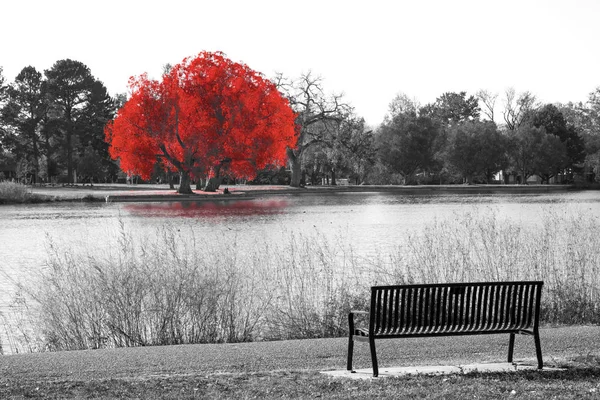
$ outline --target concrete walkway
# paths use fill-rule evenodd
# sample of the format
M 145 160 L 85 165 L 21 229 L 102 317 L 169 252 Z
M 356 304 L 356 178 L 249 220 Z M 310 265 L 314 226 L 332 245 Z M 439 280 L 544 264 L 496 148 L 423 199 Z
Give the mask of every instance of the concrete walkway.
M 514 372 L 526 370 L 537 370 L 537 365 L 526 363 L 511 363 L 506 362 L 502 363 L 480 363 L 464 365 L 423 366 L 403 367 L 380 368 L 378 377 L 374 378 L 372 374 L 373 372 L 371 368 L 363 369 L 358 369 L 352 372 L 345 370 L 321 371 L 322 374 L 328 375 L 334 377 L 363 380 L 368 379 L 376 379 L 392 377 L 399 377 L 407 375 L 441 375 L 464 374 L 477 372 L 481 373 L 500 372 Z M 544 367 L 542 371 L 558 371 L 564 369 L 552 367 Z

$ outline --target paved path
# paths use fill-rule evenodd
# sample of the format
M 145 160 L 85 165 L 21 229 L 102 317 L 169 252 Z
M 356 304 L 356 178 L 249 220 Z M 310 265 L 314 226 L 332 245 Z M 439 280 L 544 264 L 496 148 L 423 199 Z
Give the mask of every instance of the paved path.
M 51 380 L 74 380 L 147 377 L 156 376 L 206 375 L 216 373 L 229 373 L 289 370 L 331 371 L 344 369 L 346 364 L 347 338 L 313 339 L 249 343 L 164 346 L 24 354 L 0 356 L 0 376 L 6 379 Z M 432 366 L 462 366 L 477 363 L 502 363 L 506 361 L 508 335 L 480 335 L 480 336 L 416 338 L 378 341 L 379 362 L 381 370 L 399 367 Z M 547 367 L 556 367 L 566 360 L 600 357 L 600 326 L 547 328 L 541 330 L 541 339 L 544 362 Z M 532 337 L 517 337 L 515 348 L 515 361 L 519 363 L 533 363 L 535 359 L 535 349 Z M 355 368 L 370 370 L 370 361 L 368 345 L 358 343 L 355 347 Z

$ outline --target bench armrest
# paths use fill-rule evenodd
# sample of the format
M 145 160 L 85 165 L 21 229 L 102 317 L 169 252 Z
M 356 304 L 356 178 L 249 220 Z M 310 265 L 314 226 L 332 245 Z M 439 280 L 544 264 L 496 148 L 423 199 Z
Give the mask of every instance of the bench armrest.
M 360 310 L 353 310 L 348 313 L 349 332 L 350 336 L 354 335 L 355 327 L 355 323 L 354 319 L 355 315 L 369 315 L 369 312 Z

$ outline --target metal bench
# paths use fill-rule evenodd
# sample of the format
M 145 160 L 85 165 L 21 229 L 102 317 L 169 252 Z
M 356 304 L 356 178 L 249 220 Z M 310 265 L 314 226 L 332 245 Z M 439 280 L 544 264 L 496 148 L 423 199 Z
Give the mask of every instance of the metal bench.
M 523 281 L 521 282 L 496 282 L 375 286 L 371 287 L 371 297 L 370 312 L 360 311 L 351 311 L 348 316 L 349 324 L 349 335 L 347 369 L 352 372 L 352 364 L 354 341 L 369 342 L 374 376 L 379 376 L 375 340 L 411 337 L 495 334 L 509 334 L 508 363 L 513 361 L 515 334 L 533 335 L 534 339 L 539 370 L 543 368 L 543 364 L 539 333 L 539 317 L 541 294 L 543 281 Z M 369 325 L 365 328 L 355 328 L 355 318 L 356 314 L 368 314 Z

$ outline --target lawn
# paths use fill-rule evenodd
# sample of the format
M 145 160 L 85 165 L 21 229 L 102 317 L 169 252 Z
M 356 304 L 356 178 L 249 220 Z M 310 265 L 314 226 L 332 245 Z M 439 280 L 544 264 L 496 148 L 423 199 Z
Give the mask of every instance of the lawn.
M 600 398 L 600 326 L 547 328 L 541 331 L 545 365 L 563 367 L 563 371 L 525 371 L 519 372 L 437 376 L 407 376 L 399 378 L 382 378 L 364 381 L 329 377 L 318 372 L 324 370 L 345 369 L 346 343 L 345 338 L 226 344 L 163 346 L 12 355 L 0 357 L 0 398 L 260 398 L 507 398 Z M 480 362 L 504 361 L 508 339 L 507 334 L 490 336 L 422 338 L 381 341 L 378 345 L 381 366 L 436 365 L 461 364 Z M 535 354 L 532 337 L 517 337 L 515 355 L 516 361 L 534 361 Z M 355 363 L 356 368 L 370 367 L 367 346 L 357 345 Z

